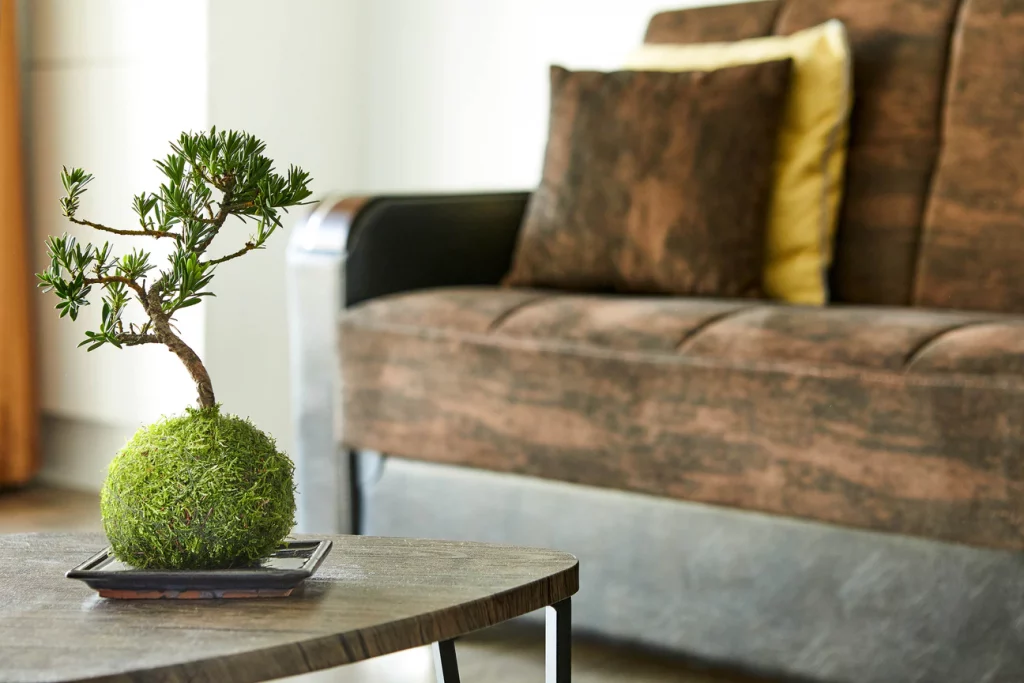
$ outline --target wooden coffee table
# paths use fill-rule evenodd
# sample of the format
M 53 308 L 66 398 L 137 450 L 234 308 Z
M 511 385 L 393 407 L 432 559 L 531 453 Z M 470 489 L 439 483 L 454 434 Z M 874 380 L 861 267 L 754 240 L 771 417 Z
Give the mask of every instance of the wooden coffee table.
M 249 683 L 311 672 L 432 643 L 438 682 L 459 682 L 454 638 L 547 606 L 546 677 L 548 683 L 570 681 L 570 597 L 578 590 L 578 562 L 569 554 L 547 550 L 488 544 L 330 535 L 335 546 L 315 576 L 291 597 L 235 600 L 111 600 L 100 598 L 84 584 L 64 578 L 64 573 L 106 545 L 102 534 L 0 535 L 0 683 L 73 681 Z

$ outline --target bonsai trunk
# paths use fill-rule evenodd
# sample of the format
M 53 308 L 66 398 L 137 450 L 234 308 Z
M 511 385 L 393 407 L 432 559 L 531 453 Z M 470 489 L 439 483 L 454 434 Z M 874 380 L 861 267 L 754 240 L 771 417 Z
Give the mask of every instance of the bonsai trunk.
M 147 313 L 153 325 L 153 331 L 158 340 L 162 343 L 182 361 L 197 386 L 198 394 L 198 403 L 201 408 L 209 408 L 214 407 L 216 403 L 210 376 L 198 355 L 179 337 L 175 334 L 171 327 L 168 314 L 163 312 L 160 302 L 160 294 L 163 284 L 162 280 L 157 282 L 147 295 L 140 298 Z
M 170 351 L 176 354 L 185 366 L 198 389 L 198 401 L 201 408 L 208 408 L 215 406 L 215 398 L 209 374 L 198 355 L 183 341 L 168 328 L 161 330 L 157 327 L 157 335 Z

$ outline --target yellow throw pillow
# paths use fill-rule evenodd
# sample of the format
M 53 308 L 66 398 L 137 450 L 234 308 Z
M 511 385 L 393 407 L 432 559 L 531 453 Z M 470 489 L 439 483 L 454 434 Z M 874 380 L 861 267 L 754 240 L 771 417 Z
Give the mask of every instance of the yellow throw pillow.
M 790 89 L 779 138 L 766 243 L 764 290 L 769 297 L 793 303 L 821 305 L 827 302 L 827 272 L 830 265 L 841 194 L 850 109 L 852 103 L 850 51 L 843 23 L 833 20 L 788 36 L 774 36 L 727 43 L 644 45 L 627 58 L 626 69 L 652 71 L 706 71 L 790 57 L 794 61 Z

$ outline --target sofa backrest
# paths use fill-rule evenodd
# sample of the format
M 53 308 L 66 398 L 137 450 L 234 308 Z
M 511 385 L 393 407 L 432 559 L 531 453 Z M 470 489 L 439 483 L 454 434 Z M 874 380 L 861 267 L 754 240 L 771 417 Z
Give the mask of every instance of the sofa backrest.
M 774 34 L 788 34 L 836 17 L 846 24 L 853 52 L 854 102 L 844 196 L 830 281 L 833 302 L 1024 312 L 1024 0 L 767 0 L 757 2 L 665 12 L 652 17 L 645 41 L 653 43 L 730 41 Z

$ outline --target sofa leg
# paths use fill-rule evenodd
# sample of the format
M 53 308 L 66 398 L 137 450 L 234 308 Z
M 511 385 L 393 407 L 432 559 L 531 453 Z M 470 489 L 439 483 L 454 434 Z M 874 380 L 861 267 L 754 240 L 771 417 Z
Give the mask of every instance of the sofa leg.
M 349 528 L 345 532 L 358 535 L 363 534 L 363 523 L 360 456 L 359 451 L 350 450 L 345 453 L 347 458 L 349 493 Z

